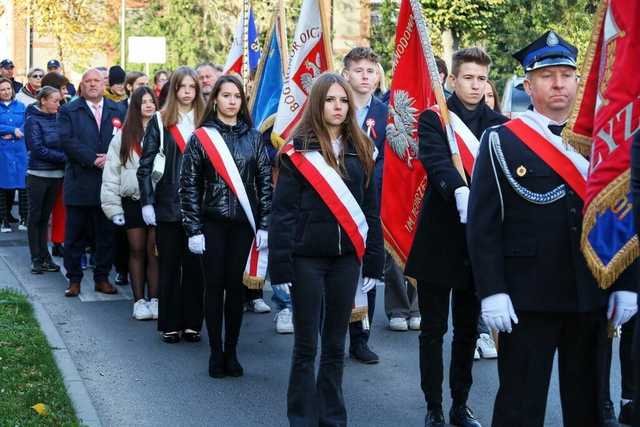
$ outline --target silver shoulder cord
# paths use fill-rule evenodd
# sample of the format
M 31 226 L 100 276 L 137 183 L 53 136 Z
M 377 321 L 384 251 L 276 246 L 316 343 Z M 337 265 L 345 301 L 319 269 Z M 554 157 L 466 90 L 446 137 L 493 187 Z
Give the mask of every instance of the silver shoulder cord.
M 504 204 L 500 187 L 496 168 L 494 162 L 493 152 L 495 151 L 495 157 L 507 181 L 513 189 L 519 196 L 532 203 L 542 205 L 551 204 L 566 196 L 566 188 L 564 184 L 560 185 L 548 192 L 544 193 L 537 193 L 529 190 L 521 185 L 512 175 L 508 167 L 501 145 L 498 133 L 492 130 L 489 137 L 489 150 L 497 186 L 499 191 L 501 201 L 502 219 L 504 219 Z

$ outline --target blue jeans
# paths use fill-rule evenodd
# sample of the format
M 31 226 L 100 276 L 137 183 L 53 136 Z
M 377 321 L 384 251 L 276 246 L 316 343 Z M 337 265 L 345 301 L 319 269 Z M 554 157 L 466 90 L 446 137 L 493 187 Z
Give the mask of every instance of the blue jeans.
M 272 288 L 273 292 L 271 299 L 272 302 L 276 304 L 278 311 L 288 308 L 290 311 L 292 308 L 292 306 L 290 294 L 277 288 Z

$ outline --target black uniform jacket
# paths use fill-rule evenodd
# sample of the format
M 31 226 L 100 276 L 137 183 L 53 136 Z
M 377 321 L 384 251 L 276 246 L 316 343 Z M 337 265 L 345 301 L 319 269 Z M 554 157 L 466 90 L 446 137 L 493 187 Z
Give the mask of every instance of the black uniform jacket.
M 439 118 L 435 112 L 428 110 L 420 115 L 418 127 L 419 145 L 419 158 L 427 172 L 428 182 L 418 226 L 411 251 L 408 257 L 405 269 L 405 275 L 439 286 L 456 289 L 465 289 L 472 286 L 472 278 L 471 267 L 467 252 L 465 236 L 465 227 L 460 221 L 454 194 L 456 189 L 466 185 L 459 173 L 454 167 L 448 142 Z M 487 127 L 503 123 L 507 120 L 504 116 L 495 113 L 482 102 L 477 111 L 467 111 L 454 93 L 447 101 L 448 108 L 457 114 L 466 123 L 477 138 L 481 137 L 482 133 Z
M 204 220 L 222 221 L 249 224 L 247 217 L 235 194 L 214 168 L 197 136 L 193 134 L 187 144 L 183 158 L 179 189 L 183 223 L 188 236 L 202 234 Z M 212 127 L 218 130 L 225 142 L 236 164 L 250 203 L 255 223 L 258 229 L 267 230 L 271 210 L 272 192 L 272 176 L 271 165 L 259 131 L 248 127 L 246 122 L 240 121 L 234 126 L 226 125 L 216 118 L 204 123 L 203 127 Z
M 478 296 L 482 298 L 498 293 L 508 293 L 516 310 L 546 312 L 585 312 L 598 310 L 606 306 L 608 292 L 599 289 L 587 265 L 580 248 L 583 202 L 558 174 L 503 125 L 485 131 L 475 165 L 469 206 L 467 230 L 468 245 Z M 508 170 L 517 183 L 528 190 L 538 193 L 546 193 L 561 185 L 565 185 L 566 196 L 548 204 L 536 204 L 523 198 L 506 179 L 495 151 L 490 154 L 489 136 L 493 132 L 497 132 Z M 613 287 L 613 290 L 636 289 L 635 281 L 637 266 L 634 262 Z
M 179 178 L 183 156 L 178 147 L 170 131 L 163 127 L 164 139 L 165 168 L 164 173 L 154 189 L 151 178 L 154 159 L 160 148 L 160 131 L 157 120 L 153 118 L 147 126 L 142 146 L 143 150 L 137 174 L 140 191 L 141 206 L 150 205 L 154 206 L 157 221 L 168 222 L 176 222 L 181 220 L 178 190 Z
M 278 180 L 275 188 L 269 237 L 269 270 L 272 283 L 283 283 L 294 282 L 293 263 L 293 256 L 324 257 L 334 257 L 347 254 L 353 254 L 355 250 L 348 236 L 331 211 L 306 179 L 298 171 L 286 155 L 281 155 Z M 346 172 L 343 180 L 366 216 L 368 232 L 362 269 L 363 277 L 381 278 L 384 264 L 384 253 L 376 185 L 373 175 L 368 183 L 364 168 L 351 144 L 347 143 L 344 156 L 344 165 Z M 316 151 L 320 150 L 319 142 L 311 140 L 307 146 L 301 139 L 293 139 L 294 147 L 300 151 L 304 149 Z

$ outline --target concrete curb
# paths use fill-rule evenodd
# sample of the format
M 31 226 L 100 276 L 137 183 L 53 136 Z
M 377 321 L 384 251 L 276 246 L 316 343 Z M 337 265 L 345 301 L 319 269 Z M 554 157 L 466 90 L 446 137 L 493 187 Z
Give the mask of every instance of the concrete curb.
M 102 424 L 84 383 L 62 338 L 45 308 L 40 302 L 36 301 L 23 285 L 18 276 L 10 264 L 3 259 L 3 260 L 14 277 L 20 288 L 8 286 L 9 289 L 16 289 L 27 296 L 29 301 L 33 306 L 35 316 L 51 348 L 56 364 L 62 375 L 64 384 L 75 411 L 77 417 L 82 424 L 91 427 L 101 427 Z

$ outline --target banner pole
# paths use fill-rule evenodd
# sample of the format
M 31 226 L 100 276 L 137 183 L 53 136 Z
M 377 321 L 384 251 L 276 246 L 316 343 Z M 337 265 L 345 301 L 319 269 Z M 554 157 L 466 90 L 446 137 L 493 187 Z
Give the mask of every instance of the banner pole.
M 331 8 L 330 0 L 318 0 L 319 4 L 319 8 L 321 19 L 323 41 L 325 52 L 325 56 L 327 63 L 327 67 L 328 71 L 333 71 L 333 56 L 331 44 L 331 28 L 330 24 Z

